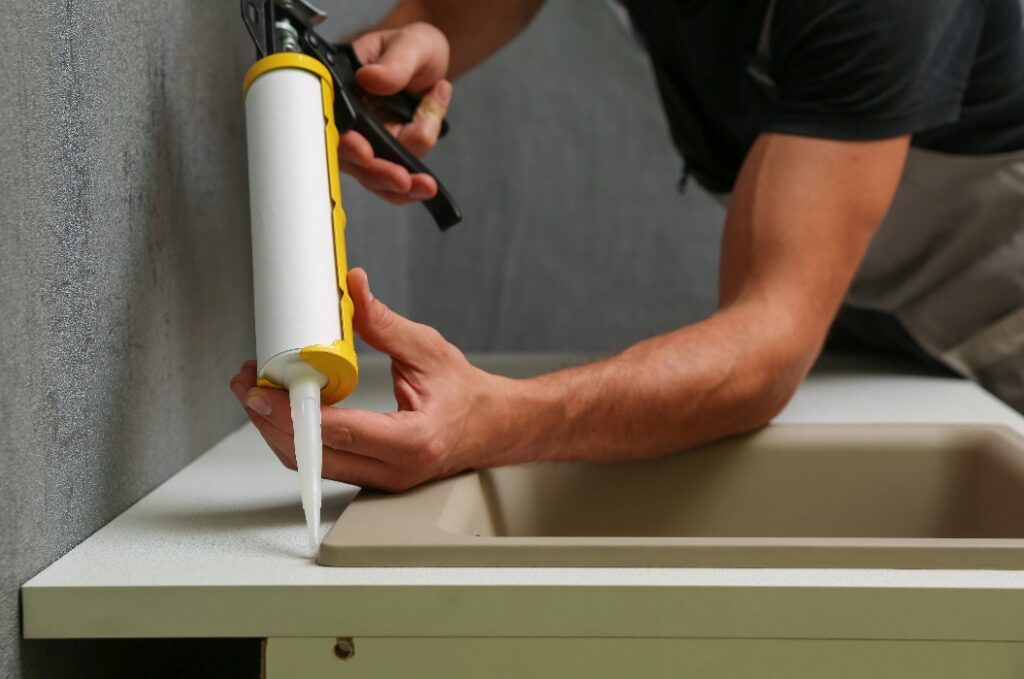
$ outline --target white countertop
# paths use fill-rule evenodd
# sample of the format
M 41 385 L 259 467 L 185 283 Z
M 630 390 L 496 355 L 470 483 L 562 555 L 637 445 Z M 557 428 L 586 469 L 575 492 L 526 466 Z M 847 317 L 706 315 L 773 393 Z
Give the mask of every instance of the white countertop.
M 25 637 L 154 636 L 269 636 L 293 629 L 296 621 L 309 622 L 302 608 L 310 602 L 345 601 L 352 617 L 336 612 L 296 634 L 329 634 L 324 625 L 356 625 L 356 610 L 384 600 L 383 590 L 401 588 L 531 587 L 852 588 L 1024 590 L 1024 571 L 944 571 L 812 569 L 743 569 L 331 568 L 317 565 L 309 553 L 295 475 L 281 466 L 251 425 L 246 424 L 23 586 Z M 920 373 L 901 365 L 830 359 L 815 370 L 777 421 L 787 423 L 999 423 L 1024 433 L 1024 418 L 968 381 Z M 393 408 L 387 363 L 378 356 L 362 359 L 362 384 L 345 405 L 382 410 Z M 566 363 L 567 356 L 477 356 L 477 364 L 510 374 L 526 374 Z M 344 484 L 324 482 L 324 533 L 357 490 Z M 370 629 L 389 631 L 387 614 L 369 609 L 358 611 Z M 237 609 L 233 618 L 247 618 L 248 622 L 228 628 L 230 615 L 218 616 L 225 606 L 252 608 L 251 614 Z M 280 608 L 300 597 L 308 602 L 291 611 Z M 185 615 L 176 606 L 186 606 L 192 615 Z M 162 606 L 169 611 L 161 623 Z M 357 602 L 360 592 L 369 598 Z

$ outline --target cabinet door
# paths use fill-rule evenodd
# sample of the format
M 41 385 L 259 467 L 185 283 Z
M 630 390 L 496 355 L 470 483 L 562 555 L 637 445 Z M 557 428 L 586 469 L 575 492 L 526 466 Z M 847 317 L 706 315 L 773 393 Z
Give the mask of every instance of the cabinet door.
M 264 645 L 264 670 L 266 679 L 325 679 L 334 678 L 375 679 L 412 678 L 521 679 L 525 677 L 586 677 L 590 679 L 616 679 L 633 676 L 649 679 L 677 679 L 682 676 L 772 679 L 891 679 L 984 677 L 988 679 L 1018 679 L 1024 675 L 1024 642 L 973 642 L 866 640 L 697 639 L 595 638 L 430 638 L 366 637 L 340 640 L 333 638 L 270 638 Z

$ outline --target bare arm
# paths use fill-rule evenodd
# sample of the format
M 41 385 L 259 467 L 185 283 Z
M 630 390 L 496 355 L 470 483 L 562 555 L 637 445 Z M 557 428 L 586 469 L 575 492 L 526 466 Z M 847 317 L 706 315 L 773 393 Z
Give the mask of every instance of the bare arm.
M 398 411 L 384 414 L 343 408 L 323 410 L 324 468 L 326 477 L 397 491 L 459 470 L 547 459 L 623 460 L 659 456 L 763 426 L 786 404 L 819 352 L 825 334 L 873 234 L 891 202 L 908 149 L 907 137 L 874 142 L 842 142 L 768 133 L 756 142 L 743 167 L 726 221 L 720 279 L 720 308 L 709 319 L 639 343 L 604 361 L 527 380 L 513 380 L 488 374 L 474 367 L 435 330 L 399 316 L 371 295 L 364 271 L 353 270 L 348 283 L 356 308 L 355 329 L 369 345 L 390 354 Z M 268 442 L 286 464 L 295 464 L 286 394 L 255 388 L 254 365 L 246 364 L 231 386 Z
M 756 142 L 742 169 L 726 221 L 720 273 L 720 306 L 710 319 L 639 343 L 619 355 L 595 364 L 536 378 L 516 385 L 518 430 L 525 432 L 513 459 L 560 458 L 621 459 L 656 456 L 763 426 L 785 405 L 818 355 L 829 326 L 873 234 L 891 203 L 907 151 L 907 137 L 874 142 L 843 142 L 766 133 Z

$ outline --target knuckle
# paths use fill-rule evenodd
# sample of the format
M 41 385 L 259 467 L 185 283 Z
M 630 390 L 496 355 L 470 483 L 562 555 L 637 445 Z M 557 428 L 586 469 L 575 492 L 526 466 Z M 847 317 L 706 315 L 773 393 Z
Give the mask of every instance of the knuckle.
M 436 143 L 436 138 L 431 134 L 429 130 L 422 129 L 418 129 L 410 133 L 408 141 L 408 145 L 415 148 L 417 151 L 424 152 L 433 148 Z
M 397 315 L 386 305 L 374 299 L 374 309 L 373 313 L 375 317 L 375 324 L 379 330 L 385 332 L 391 329 L 394 325 L 397 319 Z
M 422 326 L 425 328 L 423 336 L 425 345 L 432 351 L 441 354 L 445 354 L 451 346 L 447 339 L 436 329 L 429 326 Z
M 402 473 L 407 474 L 411 473 L 418 474 L 430 469 L 444 455 L 446 448 L 444 437 L 434 426 L 427 426 L 420 430 L 410 441 L 408 447 L 402 451 L 401 459 L 397 460 L 398 466 Z
M 424 21 L 416 21 L 404 28 L 410 33 L 419 33 L 432 34 L 437 29 L 429 23 Z
M 445 455 L 448 449 L 447 443 L 442 436 L 435 434 L 426 439 L 420 448 L 419 455 L 419 461 L 426 466 L 432 466 L 441 460 Z
M 423 21 L 419 21 L 411 24 L 407 27 L 410 33 L 419 33 L 432 40 L 447 45 L 447 40 L 443 32 L 431 23 Z
M 348 427 L 340 427 L 332 429 L 329 434 L 327 428 L 324 429 L 325 439 L 329 438 L 329 445 L 334 448 L 345 450 L 349 450 L 355 441 L 355 437 L 353 431 Z

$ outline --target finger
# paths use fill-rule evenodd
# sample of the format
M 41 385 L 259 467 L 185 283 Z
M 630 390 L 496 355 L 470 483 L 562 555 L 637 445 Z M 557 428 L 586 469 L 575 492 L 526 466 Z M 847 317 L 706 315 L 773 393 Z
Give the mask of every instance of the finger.
M 385 191 L 376 191 L 377 194 L 392 204 L 401 206 L 405 205 L 414 204 L 420 202 L 418 199 L 413 198 L 409 195 Z
M 374 157 L 364 169 L 363 178 L 375 190 L 387 191 L 404 194 L 409 192 L 412 187 L 412 181 L 411 174 L 403 167 L 395 163 Z
M 365 270 L 356 267 L 348 273 L 349 291 L 355 307 L 354 328 L 364 341 L 372 347 L 412 366 L 422 366 L 424 362 L 430 362 L 438 357 L 446 343 L 437 331 L 430 327 L 404 318 L 373 297 Z
M 244 403 L 246 408 L 254 412 L 264 419 L 270 422 L 276 427 L 291 435 L 293 431 L 291 416 L 290 403 L 288 392 L 277 389 L 253 387 L 245 394 Z
M 349 452 L 325 447 L 323 455 L 323 477 L 364 487 L 392 490 L 396 489 L 397 474 L 395 470 L 385 463 L 378 460 Z
M 371 144 L 360 133 L 353 131 L 347 131 L 341 135 L 339 146 L 339 159 L 361 167 L 366 167 L 374 157 L 374 155 Z
M 377 195 L 390 201 L 391 199 L 388 194 L 393 192 L 387 192 L 376 189 L 369 186 L 366 180 L 365 173 L 362 168 L 347 165 L 343 160 L 340 165 L 342 171 L 353 176 L 363 187 Z M 405 202 L 392 201 L 401 206 Z M 405 197 L 404 194 L 393 194 L 391 195 Z
M 257 364 L 255 360 L 247 360 L 239 367 L 239 372 L 235 377 L 243 378 L 247 383 L 251 382 L 254 386 L 258 378 L 257 373 Z
M 383 47 L 385 37 L 395 32 L 394 28 L 389 30 L 373 31 L 360 36 L 351 41 L 351 46 L 360 62 L 364 64 L 371 63 L 378 59 Z
M 402 193 L 381 187 L 387 187 L 389 183 L 381 183 L 378 176 L 361 167 L 348 164 L 343 159 L 340 163 L 342 171 L 352 176 L 366 188 L 381 197 L 396 205 L 403 205 L 415 203 L 431 198 L 436 192 L 436 183 L 430 175 L 420 174 L 410 175 L 410 189 L 408 193 Z
M 340 168 L 343 172 L 352 176 L 367 188 L 371 188 L 366 185 L 364 180 L 368 178 L 368 173 L 364 167 L 350 163 L 344 159 L 340 159 L 339 164 Z
M 255 373 L 245 370 L 245 365 L 240 372 L 233 376 L 229 382 L 229 389 L 239 402 L 244 406 L 245 396 L 249 389 L 255 386 L 256 380 Z
M 350 166 L 346 161 L 342 161 L 342 166 L 345 171 L 354 176 L 365 186 L 375 191 L 388 191 L 396 193 L 407 193 L 411 190 L 413 183 L 410 173 L 403 167 L 392 162 L 373 157 L 363 166 Z
M 346 408 L 325 408 L 322 413 L 323 439 L 326 446 L 373 458 L 383 462 L 401 463 L 422 448 L 419 432 L 409 419 L 393 414 Z
M 415 24 L 393 31 L 381 31 L 368 35 L 354 43 L 357 53 L 365 65 L 356 72 L 358 83 L 371 93 L 383 95 L 394 94 L 404 89 L 414 92 L 422 92 L 444 76 L 448 66 L 448 45 L 442 33 L 437 29 L 426 24 Z M 365 54 L 367 59 L 361 57 Z
M 395 490 L 396 471 L 381 460 L 325 446 L 323 453 L 322 477 L 346 482 L 361 486 Z M 297 471 L 297 463 L 291 430 L 282 430 L 276 422 L 248 409 L 247 414 L 271 450 L 284 466 Z M 325 427 L 325 440 L 329 428 Z
M 321 407 L 321 423 L 322 439 L 325 446 L 372 457 L 386 461 L 402 461 L 419 449 L 417 429 L 405 421 L 397 420 L 386 414 L 369 411 L 328 407 Z M 282 450 L 291 451 L 294 426 L 291 416 L 290 400 L 287 392 L 275 389 L 253 388 L 245 396 L 246 409 L 257 417 L 262 425 L 268 425 L 286 437 L 290 444 Z
M 380 197 L 395 205 L 406 205 L 418 203 L 425 199 L 428 199 L 433 196 L 427 194 L 425 190 L 415 187 L 408 193 L 401 193 L 369 187 L 364 183 L 364 187 L 368 189 Z M 425 198 L 417 197 L 421 195 L 425 196 Z
M 374 188 L 368 185 L 359 174 L 354 171 L 344 170 L 353 175 L 364 187 L 380 197 L 395 205 L 405 205 L 420 202 L 418 199 L 414 199 L 407 194 L 403 194 Z
M 398 136 L 398 140 L 411 151 L 414 155 L 421 156 L 428 152 L 436 143 L 440 134 L 442 122 L 446 114 L 451 99 L 452 87 L 450 82 L 446 80 L 440 80 L 423 96 L 411 122 L 405 125 Z
M 431 175 L 423 173 L 409 174 L 405 168 L 394 163 L 374 158 L 372 147 L 366 139 L 356 132 L 348 132 L 343 135 L 339 150 L 339 160 L 342 171 L 355 177 L 361 184 L 395 204 L 406 204 L 429 199 L 436 195 L 437 187 L 436 181 Z M 409 190 L 402 191 L 406 176 L 409 176 Z
M 436 179 L 431 175 L 424 173 L 411 174 L 411 187 L 408 195 L 415 200 L 428 200 L 436 195 L 438 189 Z
M 374 149 L 366 137 L 356 132 L 345 132 L 338 147 L 338 159 L 342 164 L 342 168 L 351 174 L 359 175 L 358 170 L 366 171 L 361 176 L 374 176 L 378 177 L 377 181 L 390 180 L 392 186 L 386 189 L 401 193 L 412 176 L 408 170 L 400 165 L 374 156 Z
M 395 205 L 401 206 L 413 204 L 420 202 L 419 200 L 411 197 L 407 194 L 401 194 L 393 192 L 377 190 L 373 190 L 375 194 Z

